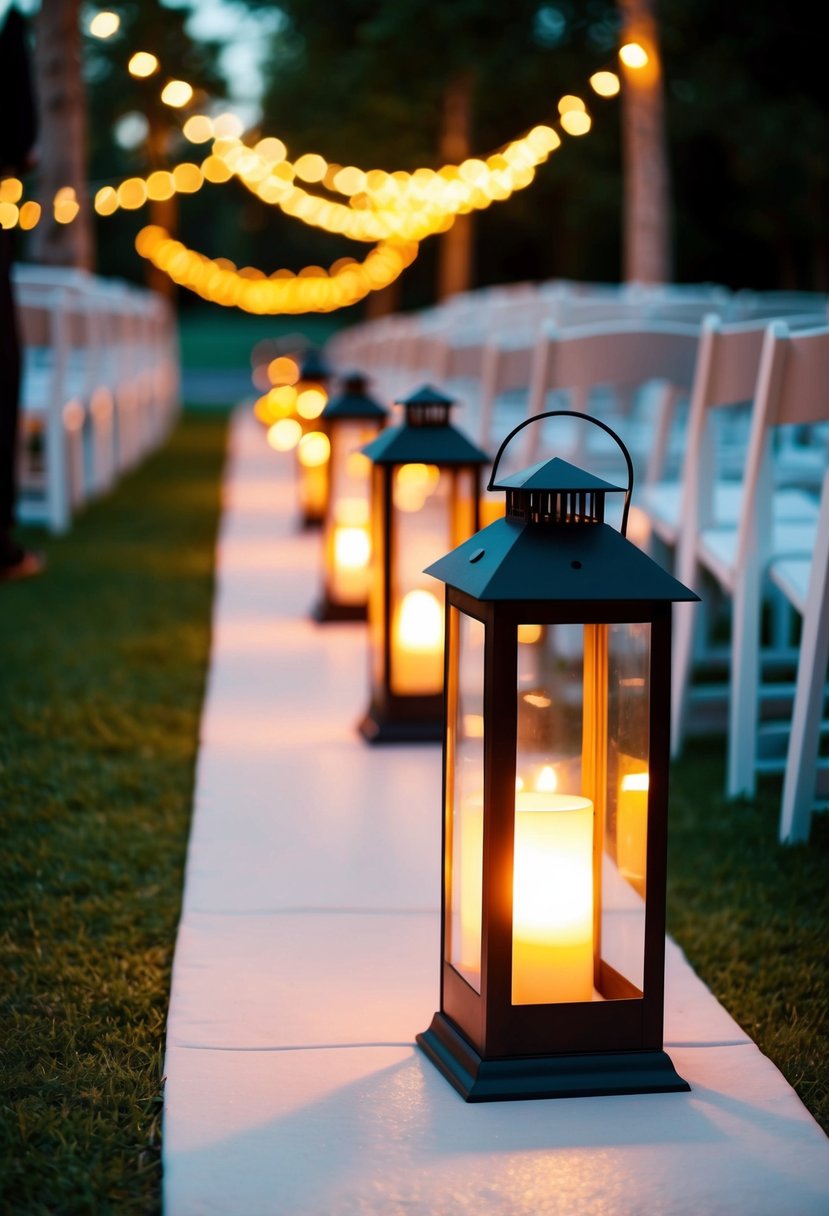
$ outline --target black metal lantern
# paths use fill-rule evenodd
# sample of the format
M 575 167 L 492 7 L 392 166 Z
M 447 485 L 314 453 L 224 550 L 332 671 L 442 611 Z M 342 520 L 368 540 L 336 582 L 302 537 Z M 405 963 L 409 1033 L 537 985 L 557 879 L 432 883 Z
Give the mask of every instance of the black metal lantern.
M 444 769 L 442 964 L 440 1010 L 417 1042 L 467 1101 L 688 1090 L 662 1047 L 663 1021 L 671 603 L 697 598 L 624 537 L 634 475 L 628 450 L 605 423 L 571 411 L 552 411 L 537 417 L 574 416 L 599 426 L 617 440 L 628 467 L 621 532 L 604 522 L 605 493 L 621 489 L 555 458 L 496 483 L 498 463 L 508 443 L 532 418 L 508 435 L 496 457 L 488 488 L 506 490 L 506 514 L 429 567 L 429 572 L 446 584 L 447 673 Z
M 372 462 L 372 576 L 368 610 L 371 704 L 358 729 L 368 742 L 439 741 L 443 736 L 444 645 L 444 598 L 436 596 L 424 567 L 451 546 L 457 545 L 479 529 L 480 468 L 491 459 L 449 422 L 452 400 L 428 384 L 400 402 L 404 409 L 403 425 L 386 429 L 363 450 Z
M 327 486 L 323 517 L 323 594 L 313 613 L 317 621 L 366 620 L 371 571 L 370 483 L 371 463 L 362 450 L 383 428 L 389 411 L 366 393 L 368 378 L 356 370 L 343 376 L 343 391 L 329 399 L 319 419 L 328 441 Z

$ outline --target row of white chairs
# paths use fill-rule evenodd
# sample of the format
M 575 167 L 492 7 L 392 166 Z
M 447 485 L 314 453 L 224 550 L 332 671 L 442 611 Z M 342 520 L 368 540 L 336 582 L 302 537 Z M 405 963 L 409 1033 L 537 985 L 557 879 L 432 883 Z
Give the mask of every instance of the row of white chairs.
M 165 440 L 180 408 L 178 339 L 175 317 L 169 302 L 160 295 L 116 279 L 94 275 L 81 270 L 21 263 L 14 267 L 14 292 L 23 353 L 19 439 L 17 517 L 21 523 L 42 526 L 55 534 L 66 533 L 79 509 L 112 489 L 119 478 Z
M 759 772 L 785 771 L 780 836 L 789 842 L 808 838 L 811 812 L 820 800 L 819 750 L 829 639 L 826 599 L 829 499 L 825 474 L 829 461 L 829 337 L 826 297 L 770 293 L 764 304 L 773 312 L 778 303 L 787 319 L 765 316 L 763 302 L 754 300 L 754 318 L 733 320 L 711 307 L 699 321 L 619 318 L 575 327 L 546 322 L 520 339 L 520 324 L 506 342 L 493 337 L 481 343 L 482 355 L 441 379 L 427 358 L 422 367 L 396 369 L 403 392 L 409 390 L 408 371 L 421 382 L 429 378 L 458 398 L 459 420 L 491 452 L 517 422 L 555 407 L 589 411 L 615 427 L 633 453 L 638 485 L 629 535 L 673 567 L 679 578 L 702 593 L 702 605 L 677 607 L 673 667 L 672 741 L 677 756 L 696 717 L 709 724 L 713 686 L 696 680 L 704 664 L 723 657 L 727 681 L 715 691 L 729 703 L 727 794 L 753 796 Z M 590 438 L 597 429 L 558 419 L 524 429 L 525 444 L 515 463 L 528 464 L 554 452 L 594 469 L 605 453 Z M 719 607 L 730 631 L 730 641 L 718 646 L 707 635 Z M 332 357 L 357 366 L 345 333 L 332 348 Z M 387 385 L 396 373 L 387 348 L 380 359 Z M 786 664 L 798 673 L 788 688 L 778 679 Z M 765 721 L 774 706 L 786 714 L 781 727 Z M 766 739 L 789 745 L 767 753 Z M 760 628 L 768 613 L 772 632 Z

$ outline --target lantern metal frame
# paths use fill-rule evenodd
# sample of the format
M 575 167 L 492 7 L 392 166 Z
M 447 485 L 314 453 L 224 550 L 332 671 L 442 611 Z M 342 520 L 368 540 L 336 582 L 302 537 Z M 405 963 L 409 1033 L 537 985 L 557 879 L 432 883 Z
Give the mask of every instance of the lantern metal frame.
M 447 534 L 458 542 L 480 527 L 480 488 L 482 467 L 490 463 L 490 455 L 473 443 L 449 421 L 449 413 L 455 401 L 430 385 L 424 385 L 406 398 L 395 401 L 405 409 L 403 424 L 387 428 L 362 451 L 372 460 L 372 550 L 373 574 L 369 602 L 369 646 L 372 653 L 370 704 L 357 729 L 368 743 L 441 742 L 444 732 L 443 679 L 439 692 L 422 694 L 396 691 L 393 686 L 393 627 L 395 576 L 399 543 L 396 537 L 398 514 L 394 501 L 395 474 L 406 465 L 434 466 L 451 477 L 448 505 Z M 465 473 L 469 478 L 469 505 L 472 515 L 471 530 L 460 529 L 460 480 Z
M 572 411 L 558 409 L 525 420 L 506 437 L 497 454 L 487 490 L 506 489 L 507 513 L 427 569 L 446 584 L 446 688 L 455 679 L 460 613 L 484 626 L 483 685 L 483 834 L 479 992 L 449 960 L 448 921 L 451 896 L 450 807 L 452 706 L 448 695 L 443 762 L 442 894 L 440 1007 L 427 1031 L 416 1035 L 420 1048 L 467 1101 L 480 1101 L 682 1091 L 689 1089 L 663 1048 L 664 978 L 672 602 L 699 599 L 624 537 L 633 486 L 633 465 L 624 443 L 603 421 Z M 543 624 L 650 624 L 648 746 L 650 781 L 647 797 L 647 895 L 645 899 L 641 989 L 594 952 L 594 984 L 603 999 L 513 1005 L 511 983 L 513 959 L 513 870 L 516 811 L 518 625 L 531 621 Z M 509 442 L 526 424 L 563 415 L 594 423 L 617 441 L 629 469 L 620 531 L 603 522 L 605 492 L 621 490 L 556 458 L 497 483 L 498 464 Z M 603 774 L 602 809 L 607 791 L 608 740 L 596 732 L 597 773 Z M 593 873 L 601 890 L 602 838 L 594 833 Z M 594 894 L 594 923 L 602 913 Z M 626 595 L 624 574 L 636 594 Z M 582 704 L 582 732 L 588 713 Z
M 313 619 L 320 623 L 339 621 L 367 621 L 368 583 L 365 598 L 360 597 L 359 601 L 349 601 L 337 595 L 334 562 L 334 529 L 339 525 L 334 516 L 338 506 L 336 488 L 338 463 L 342 455 L 340 451 L 341 431 L 356 423 L 374 427 L 374 437 L 384 428 L 389 412 L 387 408 L 366 393 L 369 376 L 353 369 L 342 376 L 343 391 L 329 400 L 320 416 L 321 428 L 325 430 L 330 443 L 330 452 L 328 464 L 328 490 L 322 522 L 322 553 L 323 585 L 322 592 L 311 613 Z M 367 475 L 366 488 L 366 529 L 370 529 L 370 482 Z M 351 454 L 362 454 L 365 442 Z

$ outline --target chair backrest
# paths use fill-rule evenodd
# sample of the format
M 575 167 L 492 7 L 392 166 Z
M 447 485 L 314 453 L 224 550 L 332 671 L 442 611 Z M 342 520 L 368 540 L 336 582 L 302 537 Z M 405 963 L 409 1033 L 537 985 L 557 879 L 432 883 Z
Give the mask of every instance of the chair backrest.
M 756 553 L 761 564 L 768 553 L 771 533 L 774 478 L 774 452 L 773 435 L 775 428 L 821 424 L 829 421 L 829 324 L 793 332 L 784 320 L 775 320 L 768 325 L 763 338 L 747 452 L 744 482 L 744 502 L 739 528 L 737 561 L 742 564 L 750 554 Z
M 618 402 L 610 405 L 611 416 L 603 419 L 611 423 L 621 407 L 617 404 L 638 390 L 657 381 L 672 390 L 665 400 L 665 408 L 669 409 L 677 394 L 690 389 L 699 344 L 700 326 L 680 323 L 631 321 L 572 328 L 548 327 L 536 343 L 533 354 L 527 413 L 528 418 L 546 411 L 549 394 L 567 392 L 571 409 L 586 412 L 592 392 L 609 388 Z M 526 427 L 526 442 L 523 454 L 524 463 L 531 464 L 545 456 L 545 426 Z M 571 456 L 577 461 L 583 457 L 578 448 Z M 587 428 L 581 427 L 577 434 L 586 438 Z M 658 425 L 665 430 L 664 418 Z

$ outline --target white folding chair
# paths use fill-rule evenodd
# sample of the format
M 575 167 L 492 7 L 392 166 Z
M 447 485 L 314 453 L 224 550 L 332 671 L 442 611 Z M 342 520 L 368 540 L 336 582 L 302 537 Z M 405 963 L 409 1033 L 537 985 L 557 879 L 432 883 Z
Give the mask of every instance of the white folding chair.
M 783 321 L 770 322 L 764 334 L 752 404 L 742 485 L 736 489 L 741 503 L 737 523 L 713 520 L 710 484 L 706 503 L 696 503 L 694 526 L 685 529 L 678 542 L 676 572 L 679 579 L 702 594 L 701 580 L 705 578 L 730 604 L 731 628 L 729 686 L 728 756 L 726 790 L 728 796 L 753 796 L 756 788 L 759 708 L 762 695 L 761 614 L 768 597 L 768 564 L 779 554 L 806 551 L 813 545 L 817 518 L 817 499 L 804 490 L 785 490 L 775 485 L 775 439 L 783 427 L 813 426 L 829 419 L 829 326 L 792 332 Z M 675 618 L 673 668 L 672 738 L 674 755 L 678 754 L 683 741 L 694 653 L 694 624 L 689 614 L 679 611 Z M 699 494 L 704 481 L 698 473 L 694 491 Z
M 566 395 L 570 409 L 592 413 L 618 430 L 633 458 L 638 481 L 655 451 L 666 451 L 677 405 L 690 391 L 700 333 L 699 325 L 651 321 L 628 321 L 572 328 L 545 327 L 533 352 L 526 416 L 534 416 L 550 408 L 550 397 Z M 616 459 L 599 436 L 598 443 L 583 433 L 591 428 L 577 427 L 572 430 L 572 449 L 567 458 L 579 463 L 589 459 L 591 468 L 606 455 Z M 520 458 L 526 466 L 542 458 L 548 449 L 545 424 L 527 428 L 527 441 Z M 561 431 L 556 430 L 556 454 L 561 454 Z
M 17 516 L 22 523 L 42 525 L 58 535 L 69 530 L 72 515 L 84 501 L 83 407 L 72 398 L 70 384 L 70 294 L 66 288 L 17 283 L 16 298 L 23 350 L 19 436 Z
M 829 762 L 819 760 L 821 733 L 829 730 L 829 722 L 824 719 L 829 661 L 829 472 L 827 468 L 823 483 L 812 552 L 777 556 L 769 565 L 769 577 L 802 618 L 795 689 L 783 783 L 779 834 L 782 843 L 808 841 L 813 807 L 829 802 L 829 793 L 820 789 L 821 778 L 829 771 Z

